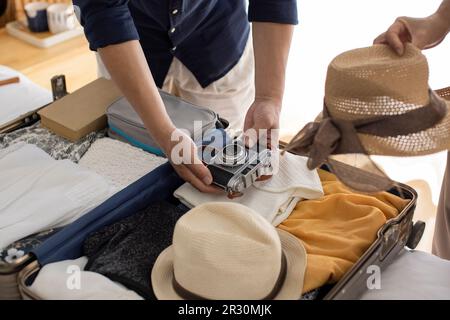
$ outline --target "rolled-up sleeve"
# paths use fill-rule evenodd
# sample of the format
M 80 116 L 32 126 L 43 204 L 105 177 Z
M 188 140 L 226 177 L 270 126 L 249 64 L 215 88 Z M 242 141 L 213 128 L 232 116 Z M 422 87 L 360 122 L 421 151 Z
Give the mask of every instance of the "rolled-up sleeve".
M 89 42 L 90 49 L 95 51 L 99 48 L 132 40 L 139 40 L 139 36 L 132 17 L 128 8 L 128 0 L 72 0 L 78 14 L 80 21 L 84 28 L 85 35 Z
M 298 24 L 297 0 L 249 0 L 249 6 L 248 13 L 249 21 L 254 22 L 269 22 L 287 24 Z

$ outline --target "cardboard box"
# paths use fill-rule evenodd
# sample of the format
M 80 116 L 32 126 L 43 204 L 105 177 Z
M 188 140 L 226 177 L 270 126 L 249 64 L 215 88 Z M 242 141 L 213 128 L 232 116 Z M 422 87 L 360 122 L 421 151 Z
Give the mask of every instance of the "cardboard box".
M 121 97 L 122 95 L 118 88 L 111 81 L 104 78 L 99 78 L 76 91 L 52 103 L 38 112 L 41 118 L 41 124 L 55 133 L 74 142 L 85 136 L 91 132 L 102 130 L 107 126 L 106 111 L 107 107 Z

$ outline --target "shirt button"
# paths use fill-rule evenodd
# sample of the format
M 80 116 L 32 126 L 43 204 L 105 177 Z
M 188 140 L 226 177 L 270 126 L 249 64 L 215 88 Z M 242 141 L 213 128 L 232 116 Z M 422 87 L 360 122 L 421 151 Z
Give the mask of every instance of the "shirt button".
M 177 47 L 178 46 L 175 46 L 171 49 L 173 52 L 176 51 Z
M 173 15 L 176 15 L 178 13 L 178 9 L 174 9 L 172 12 Z
M 176 30 L 176 28 L 172 28 L 170 31 L 170 33 L 172 33 L 173 34 Z

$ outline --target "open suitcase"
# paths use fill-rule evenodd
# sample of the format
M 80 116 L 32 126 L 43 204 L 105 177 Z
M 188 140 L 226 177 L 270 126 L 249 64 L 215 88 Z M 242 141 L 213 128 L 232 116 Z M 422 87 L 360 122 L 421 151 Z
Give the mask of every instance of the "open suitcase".
M 17 283 L 18 283 L 18 273 L 28 265 L 35 260 L 34 250 L 38 248 L 54 235 L 62 229 L 66 232 L 64 228 L 47 230 L 21 239 L 8 246 L 3 252 L 0 249 L 0 300 L 16 300 L 21 298 Z M 209 119 L 208 126 L 205 130 L 212 128 L 216 126 L 218 131 L 222 133 L 224 139 L 228 139 L 223 128 L 227 126 L 227 122 L 214 113 L 206 110 L 204 111 L 195 113 L 194 116 L 199 117 L 199 113 Z M 7 133 L 33 124 L 40 119 L 37 110 L 22 117 L 15 123 L 3 131 L 0 129 L 0 133 Z M 171 106 L 171 109 L 183 107 L 186 108 L 185 102 L 176 99 L 172 96 L 162 93 L 165 98 L 166 104 Z M 21 255 L 7 261 L 4 258 L 9 254 L 5 253 L 11 248 L 20 251 Z M 144 178 L 142 182 L 136 182 L 137 186 L 148 187 L 152 185 L 155 181 L 150 178 L 150 180 Z M 127 189 L 122 191 L 121 194 L 131 195 L 132 200 L 137 194 L 133 191 L 136 187 L 130 186 Z M 117 206 L 130 199 L 116 198 L 113 197 L 108 203 L 113 203 Z M 181 180 L 179 183 L 170 187 L 162 186 L 167 189 L 168 194 L 165 198 L 169 197 L 173 191 L 181 184 Z M 65 85 L 59 93 L 54 90 L 53 94 L 65 95 Z M 191 110 L 198 111 L 198 107 L 191 106 Z M 215 140 L 207 141 L 206 139 L 206 143 L 211 144 Z M 202 138 L 208 139 L 207 132 Z M 222 144 L 219 139 L 216 143 Z M 211 132 L 218 132 L 215 129 Z M 154 177 L 154 175 L 149 174 L 149 176 Z M 154 200 L 150 197 L 149 201 Z M 59 79 L 58 76 L 53 79 Z M 52 79 L 52 85 L 55 80 Z M 110 212 L 106 210 L 105 214 Z M 120 140 L 127 140 L 121 138 Z M 132 144 L 129 140 L 128 143 Z
M 28 289 L 41 267 L 49 263 L 81 257 L 83 241 L 90 233 L 133 214 L 144 208 L 153 201 L 166 200 L 176 203 L 172 195 L 175 189 L 183 183 L 169 164 L 164 164 L 112 197 L 90 212 L 51 237 L 27 256 L 24 268 L 17 275 L 19 290 L 22 298 L 36 300 L 41 299 Z M 424 223 L 420 222 L 413 223 L 413 216 L 417 198 L 416 192 L 411 188 L 405 185 L 400 185 L 401 197 L 410 200 L 408 204 L 396 218 L 390 220 L 379 230 L 377 239 L 357 262 L 336 285 L 321 290 L 320 299 L 357 299 L 367 288 L 366 283 L 371 274 L 368 270 L 369 266 L 378 266 L 381 270 L 391 263 L 398 253 L 406 245 L 412 249 L 417 245 L 423 232 Z

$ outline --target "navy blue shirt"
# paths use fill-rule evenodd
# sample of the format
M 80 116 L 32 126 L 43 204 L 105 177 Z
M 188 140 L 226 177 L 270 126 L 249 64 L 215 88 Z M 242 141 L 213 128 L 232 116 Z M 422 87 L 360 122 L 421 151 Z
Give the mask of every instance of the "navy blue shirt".
M 82 25 L 92 50 L 132 40 L 139 40 L 143 49 L 157 86 L 162 86 L 174 55 L 192 72 L 203 88 L 225 75 L 238 61 L 244 50 L 250 30 L 249 21 L 297 24 L 297 0 L 249 0 L 248 15 L 245 0 L 84 0 L 72 0 L 80 8 Z

